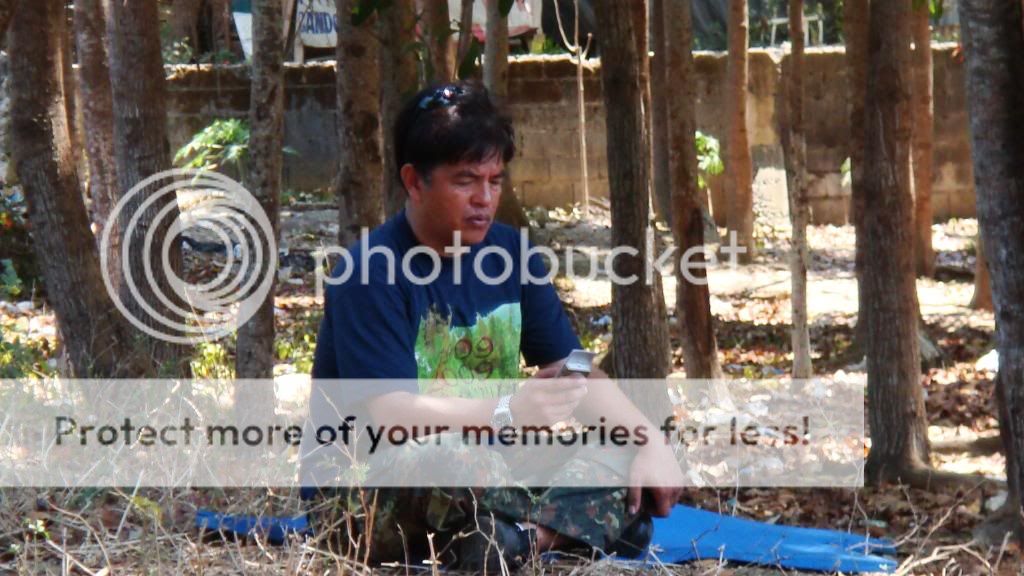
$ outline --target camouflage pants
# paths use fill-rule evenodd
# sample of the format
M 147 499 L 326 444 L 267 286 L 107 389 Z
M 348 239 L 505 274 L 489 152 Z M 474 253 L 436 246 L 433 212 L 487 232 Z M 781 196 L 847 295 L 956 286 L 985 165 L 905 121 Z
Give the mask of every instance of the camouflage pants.
M 466 446 L 457 435 L 440 435 L 432 450 L 424 450 L 415 444 L 390 449 L 370 459 L 370 484 L 380 486 L 393 485 L 392 478 L 412 478 L 428 457 L 460 470 L 460 488 L 421 487 L 340 489 L 324 491 L 328 497 L 312 514 L 319 533 L 328 533 L 327 543 L 338 553 L 355 553 L 360 559 L 368 547 L 371 561 L 417 563 L 434 555 L 444 562 L 454 539 L 460 531 L 472 528 L 477 513 L 490 513 L 507 521 L 532 523 L 549 528 L 587 547 L 606 549 L 615 542 L 629 521 L 625 510 L 626 484 L 629 462 L 618 452 L 613 454 L 586 447 L 578 449 L 573 457 L 550 465 L 541 465 L 508 487 L 469 487 L 500 485 L 510 474 L 508 458 L 516 459 L 516 454 L 503 453 L 484 447 Z M 532 485 L 554 486 L 542 489 L 528 488 Z

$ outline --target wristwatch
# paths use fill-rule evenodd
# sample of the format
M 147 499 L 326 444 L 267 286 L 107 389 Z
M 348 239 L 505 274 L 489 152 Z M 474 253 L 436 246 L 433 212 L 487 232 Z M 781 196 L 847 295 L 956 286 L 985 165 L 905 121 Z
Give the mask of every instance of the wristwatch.
M 492 416 L 491 421 L 492 428 L 497 429 L 512 426 L 513 420 L 510 405 L 512 395 L 506 395 L 499 399 Z

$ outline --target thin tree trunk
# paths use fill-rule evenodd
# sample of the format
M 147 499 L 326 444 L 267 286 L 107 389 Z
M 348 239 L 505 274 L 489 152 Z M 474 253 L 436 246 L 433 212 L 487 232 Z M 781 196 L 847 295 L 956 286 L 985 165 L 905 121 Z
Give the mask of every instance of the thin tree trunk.
M 63 344 L 68 351 L 73 377 L 137 377 L 149 373 L 151 366 L 133 352 L 131 331 L 113 305 L 103 283 L 98 255 L 74 165 L 63 94 L 62 48 L 58 36 L 52 33 L 64 17 L 63 3 L 56 0 L 22 0 L 17 3 L 10 34 L 11 112 L 13 160 L 25 191 L 33 239 L 51 303 L 56 314 Z
M 912 133 L 911 78 L 909 35 L 911 0 L 872 3 L 870 19 L 868 84 L 865 106 L 865 201 L 861 229 L 857 230 L 865 251 L 864 268 L 858 283 L 864 294 L 866 327 L 869 426 L 872 445 L 865 468 L 865 481 L 873 483 L 901 479 L 912 482 L 911 476 L 929 466 L 929 448 L 921 382 L 918 334 L 918 307 L 913 261 L 913 208 L 910 151 Z
M 870 11 L 870 0 L 844 0 L 844 26 L 846 69 L 848 82 L 850 127 L 849 148 L 851 167 L 851 217 L 855 230 L 861 230 L 865 199 L 865 154 L 864 105 L 866 98 L 868 59 L 868 35 Z M 867 307 L 863 292 L 858 290 L 858 316 L 851 348 L 851 360 L 859 362 L 864 355 L 867 325 L 863 315 Z M 862 276 L 866 254 L 862 237 L 857 234 L 855 242 L 855 268 L 858 279 Z
M 473 10 L 474 0 L 461 0 L 461 4 L 459 26 L 459 37 L 456 54 L 455 65 L 456 70 L 461 67 L 471 45 L 473 37 L 472 29 L 473 21 Z
M 359 239 L 361 227 L 372 228 L 383 221 L 383 168 L 381 154 L 379 43 L 373 35 L 376 14 L 359 26 L 355 26 L 350 18 L 338 18 L 337 71 L 337 116 L 339 140 L 339 161 L 336 194 L 339 204 L 339 244 L 346 247 Z M 357 0 L 337 0 L 337 11 L 339 15 L 351 14 Z
M 612 282 L 612 314 L 615 331 L 613 341 L 614 373 L 617 378 L 662 378 L 667 375 L 669 354 L 665 315 L 659 315 L 656 288 L 645 279 L 644 261 L 648 257 L 645 236 L 649 220 L 649 146 L 645 136 L 643 112 L 642 55 L 638 53 L 638 35 L 645 34 L 646 30 L 637 30 L 630 3 L 613 0 L 602 0 L 596 7 L 602 38 L 602 64 L 601 69 L 606 116 L 613 246 L 635 248 L 637 255 L 620 254 L 614 261 L 614 272 L 622 278 L 637 277 L 635 283 Z M 659 390 L 627 391 L 649 416 L 660 414 L 668 404 L 664 388 Z
M 933 71 L 928 2 L 920 2 L 913 10 L 912 21 L 912 30 L 915 47 L 913 54 L 913 89 L 914 111 L 913 164 L 915 208 L 915 268 L 918 276 L 932 276 L 934 272 L 934 258 L 931 227 L 933 219 L 931 194 L 932 190 L 933 150 L 934 129 L 933 122 Z
M 429 59 L 428 74 L 427 72 L 428 83 L 443 83 L 451 81 L 455 77 L 454 70 L 454 52 L 451 40 L 451 27 L 447 0 L 425 0 L 423 19 L 425 34 L 425 43 L 428 47 Z
M 415 35 L 416 17 L 414 0 L 397 0 L 379 14 L 378 27 L 381 37 L 389 40 L 381 44 L 380 58 L 381 80 L 380 98 L 383 150 L 384 203 L 387 216 L 395 214 L 405 206 L 406 194 L 398 176 L 399 167 L 395 166 L 393 125 L 404 102 L 418 91 L 419 80 L 416 60 L 407 54 L 416 40 Z
M 994 311 L 994 305 L 988 265 L 983 244 L 982 236 L 979 234 L 976 244 L 976 264 L 975 271 L 974 292 L 969 306 L 973 309 L 990 311 Z
M 92 221 L 101 232 L 118 196 L 113 137 L 113 109 L 107 44 L 105 0 L 76 0 L 74 12 L 75 35 L 79 57 L 78 84 L 82 102 L 82 115 L 84 131 L 84 142 L 89 172 L 89 190 L 92 203 Z M 120 286 L 120 236 L 114 231 L 108 256 L 109 267 L 107 273 L 112 275 L 113 285 Z
M 668 66 L 667 60 L 666 27 L 664 0 L 651 0 L 651 38 L 653 45 L 654 58 L 651 63 L 651 123 L 653 167 L 653 184 L 655 200 L 655 209 L 662 220 L 671 225 L 673 216 L 671 205 L 672 186 L 670 173 L 669 148 L 669 120 L 666 71 Z M 672 42 L 684 42 L 683 38 L 675 37 Z M 674 92 L 678 99 L 679 94 Z
M 666 79 L 663 93 L 652 90 L 655 102 L 663 98 L 668 121 L 667 134 L 670 147 L 668 155 L 671 190 L 673 234 L 678 251 L 673 259 L 678 259 L 688 251 L 700 248 L 704 245 L 701 191 L 699 187 L 695 137 L 696 125 L 694 67 L 692 53 L 692 20 L 690 0 L 664 0 L 664 43 L 655 46 L 655 54 L 662 56 L 656 60 L 652 77 L 662 74 Z M 718 359 L 713 317 L 711 313 L 709 289 L 702 250 L 689 259 L 693 266 L 685 276 L 681 266 L 676 266 L 676 314 L 681 336 L 685 369 L 688 378 L 720 378 L 722 374 Z
M 1000 425 L 1008 462 L 1008 482 L 1015 513 L 1017 538 L 1024 544 L 1024 511 L 1022 493 L 1024 470 L 1020 460 L 1024 455 L 1024 236 L 1024 175 L 1021 170 L 1024 159 L 1024 69 L 1024 34 L 1021 2 L 1000 0 L 965 0 L 961 5 L 961 27 L 967 61 L 966 84 L 975 182 L 981 236 L 989 266 L 996 317 L 996 338 L 999 361 L 997 385 L 1001 401 Z
M 508 36 L 507 15 L 501 13 L 499 0 L 485 0 L 487 18 L 483 76 L 485 86 L 494 98 L 502 105 L 507 105 L 508 87 Z M 503 179 L 501 196 L 495 219 L 514 227 L 524 227 L 530 224 L 515 194 L 511 178 Z
M 284 80 L 283 73 L 282 0 L 253 0 L 253 46 L 250 114 L 250 134 L 248 171 L 246 187 L 257 199 L 271 224 L 276 241 L 279 227 L 279 197 L 281 184 Z M 274 305 L 275 283 L 273 279 L 269 292 L 253 316 L 238 329 L 236 352 L 236 375 L 240 378 L 272 378 L 274 362 Z M 273 415 L 273 388 L 268 386 L 237 386 L 236 391 L 236 405 L 254 410 L 256 414 Z M 261 277 L 268 272 L 276 280 L 276 255 L 271 251 L 268 238 L 260 238 L 264 254 L 270 255 L 262 263 L 264 269 L 256 271 Z
M 16 0 L 0 0 L 0 46 L 6 46 L 6 37 L 9 26 L 13 16 Z
M 791 338 L 793 354 L 793 377 L 803 379 L 810 378 L 812 374 L 811 350 L 807 306 L 807 264 L 809 260 L 809 249 L 806 231 L 809 219 L 805 169 L 806 163 L 806 146 L 803 117 L 804 88 L 803 79 L 804 37 L 803 0 L 789 0 L 789 23 L 791 50 L 784 82 L 787 99 L 783 107 L 785 121 L 781 129 L 788 180 L 790 218 L 792 226 L 792 246 L 790 255 L 792 324 Z
M 114 151 L 118 181 L 118 194 L 122 197 L 145 179 L 171 167 L 167 132 L 165 82 L 159 35 L 158 7 L 155 2 L 127 2 L 113 1 L 107 14 L 114 123 Z M 161 253 L 162 243 L 170 235 L 170 224 L 179 217 L 174 194 L 162 194 L 142 212 L 142 203 L 158 191 L 168 180 L 156 181 L 127 201 L 118 219 L 122 242 L 129 244 L 128 260 L 121 265 L 134 273 L 137 291 L 134 295 L 131 286 L 122 286 L 120 299 L 137 322 L 154 332 L 176 338 L 185 336 L 180 330 L 165 325 L 160 318 L 178 324 L 187 324 L 188 318 L 172 310 L 156 296 L 158 292 L 163 294 L 179 309 L 190 310 L 180 291 L 172 290 Z M 143 337 L 154 358 L 167 366 L 167 374 L 188 374 L 188 350 L 183 345 L 171 343 L 147 332 Z M 172 274 L 182 278 L 181 235 L 171 241 L 167 264 Z M 125 233 L 131 217 L 140 213 L 141 217 L 131 236 Z M 144 244 L 147 235 L 153 239 L 151 250 L 147 253 Z M 144 263 L 148 260 L 152 273 L 143 276 Z M 157 215 L 166 208 L 166 214 L 158 219 Z
M 746 121 L 747 91 L 749 67 L 748 56 L 749 29 L 747 0 L 729 0 L 728 41 L 728 50 L 726 80 L 727 84 L 727 127 L 725 168 L 730 207 L 728 222 L 729 231 L 736 231 L 738 243 L 748 249 L 738 259 L 747 264 L 753 260 L 755 248 L 753 237 L 753 172 Z
M 213 52 L 220 52 L 234 54 L 234 45 L 232 41 L 233 37 L 232 30 L 234 25 L 231 7 L 231 0 L 208 0 L 213 31 Z
M 193 56 L 198 57 L 198 23 L 202 0 L 173 0 L 171 7 L 170 24 L 172 41 L 184 42 L 191 48 Z

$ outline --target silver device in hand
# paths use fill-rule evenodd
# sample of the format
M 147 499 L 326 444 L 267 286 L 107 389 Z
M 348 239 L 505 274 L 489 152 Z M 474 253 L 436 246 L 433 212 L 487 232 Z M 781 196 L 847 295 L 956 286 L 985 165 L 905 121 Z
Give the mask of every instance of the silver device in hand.
M 580 374 L 587 377 L 591 372 L 593 360 L 596 354 L 587 350 L 577 349 L 572 351 L 566 359 L 559 371 L 556 377 L 564 377 L 573 374 Z

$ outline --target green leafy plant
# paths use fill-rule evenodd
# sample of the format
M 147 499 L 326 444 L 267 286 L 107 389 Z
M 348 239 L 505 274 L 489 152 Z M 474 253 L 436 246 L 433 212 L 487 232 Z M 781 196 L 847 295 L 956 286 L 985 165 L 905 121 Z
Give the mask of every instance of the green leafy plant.
M 240 119 L 218 119 L 195 134 L 191 140 L 177 151 L 174 157 L 174 164 L 187 168 L 197 169 L 203 171 L 229 168 L 243 175 L 248 154 L 250 131 L 248 123 Z
M 227 348 L 219 342 L 201 342 L 196 347 L 194 356 L 190 363 L 193 377 L 201 379 L 227 379 L 234 378 L 234 368 Z
M 841 165 L 840 168 L 840 172 L 842 177 L 841 181 L 841 185 L 845 187 L 852 184 L 852 175 L 851 160 L 848 156 Z
M 172 41 L 165 45 L 162 50 L 163 60 L 165 64 L 187 64 L 192 62 L 195 58 L 190 40 L 187 38 Z
M 720 145 L 717 139 L 698 130 L 695 134 L 699 174 L 698 172 L 698 184 L 701 189 L 707 189 L 708 187 L 706 176 L 718 175 L 724 172 L 724 165 L 721 158 L 720 151 Z
M 23 289 L 23 284 L 15 269 L 12 259 L 2 259 L 0 262 L 0 297 L 4 297 L 12 299 L 20 295 Z

